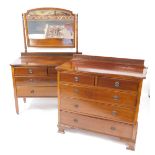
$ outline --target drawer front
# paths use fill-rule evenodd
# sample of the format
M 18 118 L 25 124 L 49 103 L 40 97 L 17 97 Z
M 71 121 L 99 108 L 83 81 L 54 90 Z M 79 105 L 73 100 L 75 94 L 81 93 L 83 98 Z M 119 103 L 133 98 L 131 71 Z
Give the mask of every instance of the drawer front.
M 71 98 L 62 98 L 60 102 L 60 107 L 63 111 L 64 110 L 86 114 L 97 117 L 108 118 L 108 119 L 117 120 L 123 122 L 127 122 L 132 123 L 134 118 L 134 109 L 129 109 L 129 110 L 107 105 L 106 105 L 103 103 L 95 102 L 84 100 L 77 99 Z
M 105 87 L 115 88 L 115 89 L 130 90 L 137 91 L 138 89 L 138 81 L 133 81 L 129 80 L 131 81 L 127 80 L 115 79 L 100 77 L 98 77 L 97 84 L 98 86 Z
M 83 129 L 88 130 L 94 131 L 111 135 L 124 138 L 131 138 L 132 134 L 132 125 L 125 124 L 123 123 L 119 123 L 114 121 L 110 121 L 101 119 L 93 118 L 95 117 L 90 117 L 82 115 L 80 115 L 63 111 L 61 111 L 60 114 L 60 123 L 72 126 L 72 127 L 79 128 Z
M 17 86 L 17 96 L 20 97 L 46 97 L 57 96 L 57 87 L 39 87 L 35 86 L 37 87 L 33 86 Z
M 57 66 L 52 66 L 54 67 L 48 67 L 48 75 L 57 74 L 57 72 L 55 68 Z
M 115 90 L 115 91 L 110 89 L 94 88 L 96 87 L 89 88 L 80 86 L 66 85 L 60 85 L 60 93 L 61 97 L 68 97 L 81 98 L 94 100 L 100 102 L 102 102 L 110 104 L 117 104 L 119 106 L 131 107 L 135 107 L 136 103 L 136 99 L 137 97 L 136 93 L 124 91 Z
M 43 86 L 56 86 L 57 84 L 56 79 L 57 81 L 56 76 L 51 77 L 47 77 L 47 76 L 45 77 L 15 77 L 16 86 L 17 85 L 24 85 L 28 86 L 26 85 L 32 86 L 30 85 Z
M 15 67 L 14 71 L 14 75 L 17 76 L 30 76 L 34 75 L 41 76 L 46 76 L 47 74 L 47 67 Z
M 88 75 L 75 74 L 61 73 L 60 74 L 60 81 L 68 82 L 77 83 L 83 84 L 94 85 L 94 78 L 95 80 L 94 76 Z

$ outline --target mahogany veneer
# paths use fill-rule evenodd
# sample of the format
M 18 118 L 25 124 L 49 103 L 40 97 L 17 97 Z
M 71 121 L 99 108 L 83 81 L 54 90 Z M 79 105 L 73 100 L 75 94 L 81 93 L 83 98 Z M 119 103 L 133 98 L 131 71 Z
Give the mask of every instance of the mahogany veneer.
M 19 113 L 18 100 L 18 98 L 23 98 L 25 103 L 27 97 L 57 97 L 57 72 L 55 69 L 55 67 L 71 59 L 73 55 L 73 53 L 64 53 L 60 52 L 56 53 L 44 53 L 38 52 L 32 53 L 28 52 L 30 53 L 22 53 L 20 58 L 15 61 L 15 62 L 11 64 L 14 90 L 15 104 L 17 114 Z
M 136 141 L 137 130 L 138 122 L 137 122 L 140 99 L 141 92 L 142 82 L 146 75 L 146 70 L 144 66 L 144 60 L 125 59 L 121 58 L 100 57 L 81 55 L 75 54 L 73 59 L 61 65 L 56 68 L 58 72 L 58 96 L 59 102 L 58 106 L 59 114 L 58 124 L 59 132 L 64 132 L 65 129 L 70 128 L 78 128 L 109 135 L 117 137 L 124 141 L 128 144 L 128 149 L 134 150 Z
M 55 69 L 55 67 L 62 64 L 67 61 L 68 61 L 72 58 L 73 54 L 78 53 L 78 15 L 73 13 L 72 11 L 60 8 L 35 8 L 26 11 L 28 12 L 22 14 L 23 23 L 23 27 L 24 43 L 25 49 L 24 53 L 21 53 L 21 57 L 17 59 L 17 61 L 11 64 L 12 70 L 12 74 L 14 90 L 15 102 L 16 109 L 17 115 L 19 112 L 18 101 L 18 97 L 23 97 L 25 103 L 26 101 L 26 97 L 57 97 L 57 72 Z M 49 52 L 38 52 L 38 48 L 60 48 L 63 50 L 65 48 L 71 48 L 68 49 L 76 52 L 66 52 L 66 50 L 63 52 L 53 52 L 52 53 L 53 49 Z M 37 51 L 35 52 L 28 52 L 29 48 L 35 47 Z

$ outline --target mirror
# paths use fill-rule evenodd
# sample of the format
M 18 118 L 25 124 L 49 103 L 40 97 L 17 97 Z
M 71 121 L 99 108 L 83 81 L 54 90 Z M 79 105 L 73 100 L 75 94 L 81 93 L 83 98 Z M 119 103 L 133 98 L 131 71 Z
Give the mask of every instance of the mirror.
M 28 10 L 27 13 L 23 14 L 24 32 L 25 40 L 25 44 L 29 47 L 44 47 L 73 48 L 75 47 L 75 43 L 77 32 L 76 33 L 77 28 L 77 24 L 76 15 L 74 15 L 71 11 L 62 9 L 50 8 L 38 8 L 40 9 L 36 9 Z

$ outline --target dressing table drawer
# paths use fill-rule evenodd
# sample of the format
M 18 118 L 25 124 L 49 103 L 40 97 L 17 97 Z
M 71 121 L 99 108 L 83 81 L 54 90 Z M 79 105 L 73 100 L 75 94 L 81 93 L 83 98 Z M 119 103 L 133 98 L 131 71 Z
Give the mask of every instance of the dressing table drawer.
M 17 86 L 17 95 L 20 97 L 46 97 L 53 96 L 57 96 L 57 87 L 49 87 L 33 86 Z
M 95 78 L 93 77 L 95 76 L 87 75 L 78 74 L 74 74 L 68 73 L 70 74 L 66 73 L 60 73 L 60 81 L 67 82 L 75 83 L 78 84 L 78 83 L 81 84 L 94 85 Z
M 52 76 L 50 77 L 44 76 L 46 77 L 15 77 L 15 81 L 17 86 L 24 85 L 30 85 L 45 86 L 56 86 L 57 84 L 56 80 L 57 80 L 55 76 L 53 78 Z
M 98 119 L 93 117 L 86 116 L 73 113 L 62 111 L 60 113 L 60 116 L 61 114 L 60 121 L 63 125 L 64 124 L 68 125 L 74 128 L 79 128 L 92 131 L 96 131 L 97 132 L 111 135 L 124 138 L 131 138 L 132 134 L 132 125 L 131 125 L 124 123 L 119 123 L 114 121 L 110 121 L 102 119 Z
M 14 75 L 17 76 L 30 76 L 34 75 L 39 76 L 46 76 L 47 74 L 47 67 L 41 67 L 37 66 L 39 67 L 15 67 L 14 70 Z
M 53 67 L 48 67 L 48 75 L 52 75 L 55 74 L 56 76 L 57 72 L 55 68 L 57 66 L 51 66 Z
M 97 86 L 112 88 L 118 89 L 127 90 L 137 91 L 138 89 L 138 81 L 134 80 L 124 80 L 120 79 L 112 78 L 98 77 L 97 84 Z

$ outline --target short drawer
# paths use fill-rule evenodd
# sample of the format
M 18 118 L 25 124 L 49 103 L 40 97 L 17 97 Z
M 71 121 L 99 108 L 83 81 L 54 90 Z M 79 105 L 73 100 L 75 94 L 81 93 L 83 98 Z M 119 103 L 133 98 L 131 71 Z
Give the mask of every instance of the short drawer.
M 93 117 L 90 117 L 73 113 L 65 112 L 66 111 L 61 111 L 60 114 L 60 123 L 68 125 L 76 128 L 80 128 L 83 129 L 97 132 L 111 135 L 124 138 L 131 138 L 132 134 L 132 125 L 127 124 L 123 123 L 119 123 L 114 121 L 110 121 L 102 119 L 98 119 Z
M 90 87 L 75 86 L 73 85 L 61 84 L 60 87 L 60 93 L 61 97 L 72 97 L 80 99 L 81 98 L 88 100 L 94 100 L 99 102 L 103 102 L 109 104 L 117 104 L 117 106 L 134 107 L 135 107 L 137 100 L 137 94 L 133 92 L 127 91 L 121 91 L 117 90 L 109 89 Z
M 16 85 L 20 86 L 18 85 L 24 85 L 28 86 L 26 85 L 32 86 L 30 85 L 41 86 L 56 86 L 57 84 L 56 80 L 57 82 L 56 76 L 46 77 L 48 76 L 44 77 L 39 77 L 41 76 L 37 77 L 32 77 L 28 76 L 30 77 L 15 77 L 15 78 Z
M 35 86 L 37 87 L 33 86 L 17 86 L 17 96 L 20 97 L 46 97 L 57 96 L 57 87 L 39 87 Z
M 68 82 L 77 83 L 83 84 L 94 85 L 94 78 L 95 80 L 94 76 L 89 75 L 77 74 L 64 73 L 60 73 L 60 81 Z
M 112 120 L 116 120 L 121 122 L 125 122 L 132 123 L 134 118 L 134 114 L 135 110 L 133 109 L 127 109 L 119 108 L 115 106 L 106 105 L 106 104 L 98 102 L 89 101 L 80 99 L 70 98 L 62 98 L 60 102 L 60 109 L 70 111 L 79 113 L 88 114 L 92 116 L 103 118 L 107 118 Z
M 43 76 L 47 75 L 47 67 L 15 67 L 14 70 L 14 75 L 17 76 L 33 76 L 31 75 Z
M 53 67 L 48 67 L 48 75 L 57 74 L 57 72 L 55 68 L 57 66 L 51 66 Z
M 108 78 L 102 77 L 98 77 L 97 81 L 97 85 L 103 87 L 108 87 L 118 89 L 126 90 L 130 90 L 137 91 L 138 89 L 138 81 L 134 80 L 136 81 L 132 80 L 126 80 L 118 79 Z

